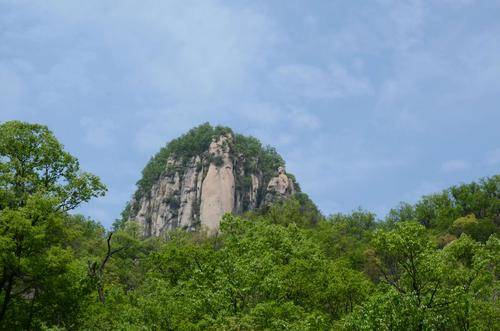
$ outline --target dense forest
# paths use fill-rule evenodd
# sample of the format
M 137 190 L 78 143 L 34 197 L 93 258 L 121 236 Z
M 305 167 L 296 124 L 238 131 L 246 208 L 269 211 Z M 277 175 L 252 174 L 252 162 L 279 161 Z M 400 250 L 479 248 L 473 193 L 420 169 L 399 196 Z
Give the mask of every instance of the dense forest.
M 499 282 L 500 238 L 500 174 L 484 178 L 423 197 L 415 203 L 400 203 L 382 220 L 369 211 L 360 209 L 348 214 L 322 215 L 305 193 L 298 193 L 290 199 L 263 209 L 236 216 L 228 214 L 222 220 L 219 234 L 209 236 L 202 232 L 170 231 L 159 237 L 141 238 L 142 231 L 136 222 L 116 222 L 112 233 L 94 220 L 71 212 L 81 204 L 105 194 L 106 188 L 99 178 L 81 170 L 77 159 L 68 153 L 46 126 L 15 121 L 0 123 L 0 328 L 4 330 L 370 330 L 500 330 Z M 151 161 L 138 188 L 146 187 L 158 172 L 162 159 L 172 150 L 164 150 Z M 180 152 L 188 148 L 174 143 Z

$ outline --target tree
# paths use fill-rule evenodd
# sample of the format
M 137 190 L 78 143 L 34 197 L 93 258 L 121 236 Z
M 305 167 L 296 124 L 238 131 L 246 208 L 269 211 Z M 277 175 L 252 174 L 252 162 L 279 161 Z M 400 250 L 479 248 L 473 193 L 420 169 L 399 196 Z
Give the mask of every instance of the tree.
M 359 307 L 353 315 L 347 318 L 346 329 L 417 330 L 440 329 L 494 329 L 498 327 L 493 316 L 497 313 L 495 287 L 497 283 L 495 276 L 498 271 L 496 267 L 499 258 L 498 239 L 492 236 L 486 245 L 477 242 L 465 235 L 449 244 L 442 250 L 437 250 L 425 227 L 415 222 L 397 223 L 394 230 L 377 232 L 373 241 L 375 253 L 373 257 L 379 269 L 381 280 L 376 293 L 365 303 Z
M 80 171 L 77 159 L 64 150 L 62 146 L 46 126 L 15 121 L 0 124 L 0 322 L 3 322 L 9 308 L 16 299 L 16 306 L 27 301 L 33 303 L 44 293 L 48 292 L 46 279 L 60 275 L 66 271 L 67 264 L 71 260 L 72 252 L 65 242 L 65 223 L 68 217 L 66 212 L 95 197 L 104 195 L 106 188 L 95 175 Z
M 451 229 L 456 236 L 460 236 L 462 233 L 466 233 L 478 241 L 485 242 L 487 241 L 491 234 L 495 233 L 497 229 L 494 223 L 489 219 L 477 219 L 473 213 L 468 215 L 457 219 L 453 222 Z
M 398 207 L 391 209 L 386 219 L 386 226 L 391 227 L 397 222 L 412 221 L 417 221 L 429 229 L 435 229 L 439 231 L 449 231 L 451 234 L 457 232 L 457 227 L 453 225 L 457 219 L 465 217 L 473 217 L 477 218 L 479 225 L 477 231 L 483 233 L 479 236 L 483 242 L 488 238 L 490 233 L 498 232 L 500 225 L 500 174 L 495 176 L 483 178 L 476 182 L 454 186 L 439 193 L 429 195 L 422 198 L 414 205 L 406 203 L 401 203 Z
M 110 258 L 115 254 L 124 249 L 124 247 L 121 247 L 114 249 L 111 248 L 111 241 L 113 232 L 109 232 L 107 239 L 107 250 L 105 255 L 99 263 L 95 261 L 93 263 L 89 263 L 88 271 L 89 275 L 96 284 L 98 294 L 100 302 L 105 305 L 104 278 L 104 273 L 105 267 Z
M 250 218 L 260 219 L 259 218 L 268 220 L 276 224 L 287 225 L 293 223 L 300 227 L 310 227 L 315 225 L 324 218 L 312 200 L 304 193 L 296 193 L 289 198 L 283 201 L 278 201 L 269 206 L 261 213 L 254 213 L 250 212 L 246 215 Z

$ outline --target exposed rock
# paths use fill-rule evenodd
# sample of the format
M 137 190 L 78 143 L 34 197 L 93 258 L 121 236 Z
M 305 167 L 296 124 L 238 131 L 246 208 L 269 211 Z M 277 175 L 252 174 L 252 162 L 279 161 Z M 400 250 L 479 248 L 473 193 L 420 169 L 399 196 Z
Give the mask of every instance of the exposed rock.
M 276 177 L 272 177 L 272 171 L 265 171 L 269 175 L 264 175 L 264 171 L 253 165 L 259 165 L 259 160 L 255 156 L 249 158 L 241 154 L 235 156 L 234 147 L 234 135 L 227 133 L 213 138 L 206 151 L 188 159 L 172 154 L 166 160 L 164 169 L 157 181 L 152 184 L 151 188 L 136 200 L 132 200 L 131 204 L 132 208 L 131 218 L 144 226 L 144 236 L 157 236 L 167 230 L 178 228 L 193 230 L 200 228 L 205 229 L 212 233 L 218 231 L 220 220 L 226 212 L 241 213 L 251 210 L 256 210 L 275 201 L 289 198 L 297 189 L 293 180 L 286 175 L 284 167 L 279 167 Z
M 228 140 L 233 138 L 225 136 L 221 136 L 217 141 L 213 141 L 210 145 L 209 151 L 211 158 L 221 163 L 217 165 L 211 162 L 209 168 L 202 185 L 200 215 L 201 225 L 211 231 L 217 231 L 221 217 L 228 212 L 232 212 L 234 208 L 235 197 L 235 177 L 233 173 L 233 163 L 229 156 Z
M 186 172 L 184 176 L 181 188 L 180 197 L 179 219 L 179 223 L 181 227 L 190 227 L 195 216 L 195 212 L 194 205 L 196 201 L 197 197 L 197 180 L 199 176 L 196 169 L 196 165 L 200 162 L 200 158 L 196 156 L 194 166 L 189 167 Z
M 295 193 L 295 188 L 293 182 L 289 179 L 287 175 L 284 167 L 279 167 L 278 172 L 278 176 L 271 179 L 267 187 L 267 191 L 265 199 L 265 203 L 268 204 L 276 201 L 280 201 L 288 198 Z
M 174 229 L 180 225 L 180 221 L 183 217 L 180 207 L 182 198 L 187 200 L 185 195 L 181 195 L 180 192 L 184 191 L 181 183 L 179 171 L 172 174 L 167 174 L 160 179 L 152 188 L 149 196 L 145 196 L 137 203 L 140 207 L 134 219 L 143 225 L 146 236 L 157 236 L 164 231 L 168 229 Z M 182 184 L 190 181 L 189 176 L 184 175 Z M 188 167 L 187 174 L 191 171 L 192 167 Z M 185 207 L 184 212 L 190 212 Z
M 250 205 L 254 210 L 257 206 L 258 190 L 259 190 L 260 184 L 259 177 L 253 174 L 251 174 L 251 185 L 252 183 L 250 194 Z

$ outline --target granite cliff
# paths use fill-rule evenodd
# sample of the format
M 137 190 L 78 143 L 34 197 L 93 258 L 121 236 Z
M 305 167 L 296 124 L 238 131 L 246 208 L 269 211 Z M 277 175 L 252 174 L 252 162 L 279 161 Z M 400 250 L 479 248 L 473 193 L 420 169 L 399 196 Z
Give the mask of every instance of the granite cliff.
M 213 127 L 208 124 L 203 124 L 165 146 L 158 154 L 153 157 L 143 171 L 143 177 L 138 183 L 138 188 L 127 208 L 127 219 L 141 223 L 145 236 L 157 236 L 167 230 L 178 228 L 190 230 L 203 229 L 213 232 L 217 231 L 221 217 L 228 212 L 239 214 L 247 211 L 258 210 L 275 202 L 286 199 L 301 190 L 292 175 L 286 173 L 283 160 L 273 148 L 264 146 L 255 138 L 235 134 L 231 129 L 223 127 Z

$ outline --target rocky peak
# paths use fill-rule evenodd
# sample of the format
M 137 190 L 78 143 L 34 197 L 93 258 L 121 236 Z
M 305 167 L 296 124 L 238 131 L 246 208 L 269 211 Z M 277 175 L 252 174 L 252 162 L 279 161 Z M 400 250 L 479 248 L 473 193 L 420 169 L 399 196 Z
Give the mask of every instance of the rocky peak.
M 283 160 L 272 147 L 265 147 L 255 138 L 234 134 L 230 129 L 221 127 L 212 127 L 207 123 L 190 131 L 185 135 L 171 142 L 154 157 L 143 171 L 143 178 L 138 183 L 138 190 L 130 204 L 130 220 L 136 221 L 143 225 L 145 236 L 157 236 L 167 230 L 178 228 L 193 230 L 201 228 L 215 233 L 218 229 L 221 217 L 228 212 L 237 214 L 252 210 L 257 210 L 276 201 L 280 201 L 289 197 L 299 189 L 293 177 L 287 176 Z
M 278 169 L 278 175 L 272 178 L 267 186 L 267 192 L 265 200 L 266 204 L 272 203 L 276 201 L 281 201 L 289 197 L 295 193 L 295 189 L 293 181 L 286 175 L 285 167 L 281 166 Z
M 228 212 L 233 212 L 235 205 L 235 174 L 233 165 L 233 161 L 230 157 L 229 152 L 228 142 L 232 140 L 231 136 L 221 136 L 211 142 L 209 149 L 209 153 L 215 158 L 210 162 L 207 173 L 202 180 L 201 196 L 200 203 L 200 217 L 201 225 L 211 231 L 217 231 L 221 217 Z
M 221 135 L 217 137 L 212 138 L 212 140 L 209 146 L 209 152 L 212 156 L 217 157 L 229 157 L 229 143 L 234 141 L 233 140 L 232 134 L 228 133 L 227 134 Z

